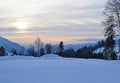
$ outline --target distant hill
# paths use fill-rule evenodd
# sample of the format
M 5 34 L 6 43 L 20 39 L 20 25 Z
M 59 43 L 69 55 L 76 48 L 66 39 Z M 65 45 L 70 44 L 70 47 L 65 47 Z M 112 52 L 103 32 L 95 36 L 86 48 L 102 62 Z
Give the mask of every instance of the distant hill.
M 82 44 L 69 44 L 65 45 L 65 49 L 67 49 L 71 48 L 75 50 L 76 51 L 81 48 L 85 46 L 88 46 L 86 47 L 91 46 L 93 46 L 97 44 L 95 43 L 86 43 Z
M 18 52 L 16 53 L 23 53 L 24 52 L 24 48 L 20 45 L 9 40 L 2 37 L 0 37 L 0 46 L 3 46 L 6 50 L 6 51 L 10 53 L 12 49 L 14 49 Z

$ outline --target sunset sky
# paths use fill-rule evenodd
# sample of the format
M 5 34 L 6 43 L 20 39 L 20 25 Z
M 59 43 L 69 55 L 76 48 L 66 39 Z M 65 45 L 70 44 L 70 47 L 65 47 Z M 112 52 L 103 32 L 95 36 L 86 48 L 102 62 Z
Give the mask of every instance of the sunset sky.
M 94 42 L 104 38 L 103 35 L 104 26 L 102 26 L 101 21 L 105 19 L 104 18 L 103 12 L 105 4 L 108 1 L 106 0 L 0 0 L 0 36 L 4 37 L 18 43 L 24 44 L 27 43 L 33 43 L 36 38 L 39 37 L 40 37 L 43 42 L 55 43 L 59 43 L 59 41 L 63 41 L 66 43 L 72 43 L 74 44 L 79 43 Z

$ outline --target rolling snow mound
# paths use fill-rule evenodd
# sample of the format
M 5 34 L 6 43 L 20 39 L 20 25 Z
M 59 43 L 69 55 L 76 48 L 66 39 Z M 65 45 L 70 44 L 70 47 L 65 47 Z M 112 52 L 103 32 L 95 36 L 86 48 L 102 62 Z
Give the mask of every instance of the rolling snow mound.
M 44 55 L 40 58 L 47 59 L 58 59 L 63 58 L 58 55 L 54 54 L 47 54 L 45 55 Z

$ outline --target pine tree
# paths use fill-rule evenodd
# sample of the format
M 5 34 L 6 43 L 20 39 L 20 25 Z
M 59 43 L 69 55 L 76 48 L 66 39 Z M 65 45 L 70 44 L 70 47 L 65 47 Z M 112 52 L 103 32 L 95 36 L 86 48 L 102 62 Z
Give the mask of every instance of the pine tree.
M 64 52 L 64 45 L 62 40 L 59 44 L 59 56 L 63 56 Z
M 0 46 L 0 56 L 5 56 L 6 52 L 5 48 L 2 46 Z
M 113 38 L 113 36 L 108 36 L 110 37 L 107 37 L 105 45 L 105 49 L 104 54 L 105 59 L 113 59 L 114 48 L 115 42 Z

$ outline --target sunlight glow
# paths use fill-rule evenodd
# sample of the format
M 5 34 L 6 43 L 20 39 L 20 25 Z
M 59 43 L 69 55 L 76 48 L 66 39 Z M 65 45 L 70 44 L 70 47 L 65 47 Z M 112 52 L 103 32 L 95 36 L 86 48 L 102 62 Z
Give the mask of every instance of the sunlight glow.
M 29 24 L 27 22 L 21 21 L 16 21 L 18 22 L 14 22 L 13 25 L 14 27 L 20 30 L 25 30 L 29 28 Z

